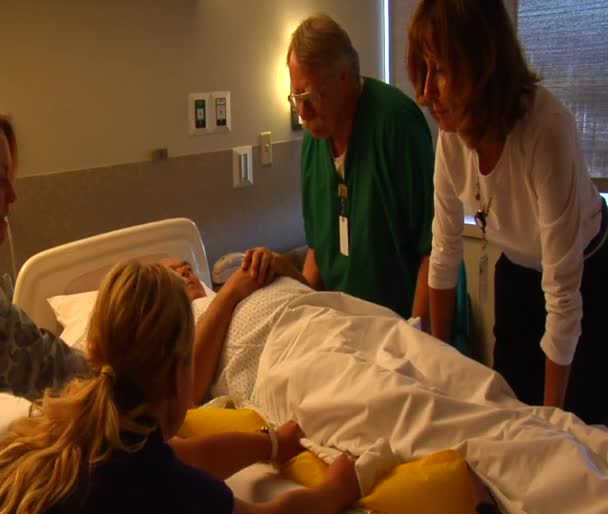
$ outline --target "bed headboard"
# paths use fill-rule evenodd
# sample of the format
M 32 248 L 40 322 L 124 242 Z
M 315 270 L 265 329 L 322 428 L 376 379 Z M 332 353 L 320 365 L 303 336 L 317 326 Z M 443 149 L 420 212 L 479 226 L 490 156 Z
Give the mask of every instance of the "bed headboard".
M 26 261 L 19 272 L 15 286 L 14 303 L 24 310 L 39 326 L 57 333 L 57 323 L 46 299 L 59 294 L 67 294 L 97 289 L 102 278 L 113 265 L 122 260 L 137 258 L 146 261 L 155 261 L 165 257 L 173 257 L 189 261 L 198 277 L 211 288 L 210 274 L 204 246 L 198 229 L 192 220 L 184 218 L 174 218 L 125 228 L 90 237 L 51 248 L 33 256 Z

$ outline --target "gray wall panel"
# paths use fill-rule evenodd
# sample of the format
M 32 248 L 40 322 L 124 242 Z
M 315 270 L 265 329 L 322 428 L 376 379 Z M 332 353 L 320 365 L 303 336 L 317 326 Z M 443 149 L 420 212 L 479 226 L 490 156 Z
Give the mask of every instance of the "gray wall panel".
M 17 179 L 16 187 L 18 200 L 11 211 L 11 223 L 17 268 L 33 254 L 50 247 L 77 239 L 119 228 L 165 218 L 183 216 L 193 219 L 202 233 L 210 264 L 225 253 L 264 244 L 281 252 L 305 243 L 301 211 L 299 165 L 300 141 L 273 144 L 273 166 L 258 167 L 257 147 L 254 148 L 254 186 L 242 189 L 232 189 L 232 150 L 172 158 L 165 161 L 152 161 Z M 2 245 L 1 271 L 8 271 L 8 245 Z

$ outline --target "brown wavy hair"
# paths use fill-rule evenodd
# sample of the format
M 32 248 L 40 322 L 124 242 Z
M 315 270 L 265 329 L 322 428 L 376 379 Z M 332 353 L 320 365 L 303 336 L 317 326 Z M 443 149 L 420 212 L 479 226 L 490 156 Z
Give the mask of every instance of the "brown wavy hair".
M 8 143 L 12 161 L 12 170 L 10 170 L 10 179 L 14 180 L 16 173 L 18 162 L 18 150 L 15 132 L 9 118 L 1 114 L 0 115 L 0 133 L 2 133 L 6 136 Z
M 167 389 L 178 364 L 191 355 L 194 326 L 190 304 L 181 277 L 159 264 L 144 264 L 133 261 L 115 266 L 104 281 L 91 317 L 88 335 L 88 352 L 94 379 L 71 381 L 60 396 L 47 391 L 34 416 L 14 422 L 0 442 L 0 514 L 28 514 L 45 512 L 68 497 L 77 487 L 93 466 L 108 459 L 113 451 L 137 452 L 144 445 L 147 437 L 157 427 L 153 417 L 162 409 L 161 402 L 167 403 Z M 133 444 L 122 440 L 126 433 L 141 435 L 140 442 Z M 101 372 L 103 365 L 111 365 L 113 373 Z
M 406 63 L 409 76 L 415 88 L 418 103 L 429 105 L 429 99 L 425 98 L 424 91 L 427 69 L 424 58 L 425 53 L 430 53 L 439 59 L 446 73 L 448 92 L 452 109 L 458 121 L 458 132 L 467 140 L 474 143 L 503 140 L 518 120 L 524 116 L 533 97 L 539 78 L 528 66 L 510 18 L 501 0 L 421 0 L 411 20 L 409 28 L 409 44 Z

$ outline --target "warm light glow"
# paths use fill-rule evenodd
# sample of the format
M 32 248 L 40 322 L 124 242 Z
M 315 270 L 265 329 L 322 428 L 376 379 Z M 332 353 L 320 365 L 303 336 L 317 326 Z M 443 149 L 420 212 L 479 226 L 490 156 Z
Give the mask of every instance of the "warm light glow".
M 286 55 L 291 36 L 297 27 L 299 21 L 290 21 L 286 26 L 281 43 L 277 45 L 275 76 L 274 82 L 276 95 L 284 106 L 286 114 L 288 113 L 290 108 L 287 98 L 290 92 L 290 83 L 289 72 L 286 63 Z

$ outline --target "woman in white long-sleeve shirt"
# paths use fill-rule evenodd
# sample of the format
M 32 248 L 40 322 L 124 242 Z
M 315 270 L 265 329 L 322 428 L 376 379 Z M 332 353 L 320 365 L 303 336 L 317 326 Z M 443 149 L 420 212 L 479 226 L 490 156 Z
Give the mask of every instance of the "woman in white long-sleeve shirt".
M 528 403 L 558 406 L 574 412 L 588 423 L 608 423 L 608 403 L 597 394 L 606 389 L 603 368 L 608 360 L 608 344 L 602 337 L 604 287 L 608 284 L 608 255 L 606 206 L 591 180 L 585 164 L 573 115 L 540 82 L 535 73 L 529 70 L 502 0 L 422 0 L 411 22 L 409 37 L 408 70 L 420 102 L 427 105 L 440 127 L 435 166 L 435 213 L 429 277 L 432 327 L 433 334 L 448 341 L 457 270 L 463 251 L 464 205 L 477 212 L 476 219 L 483 239 L 482 248 L 488 240 L 503 250 L 495 270 L 495 368 L 504 375 L 520 399 Z M 480 253 L 480 284 L 488 280 L 487 255 Z

